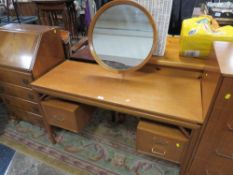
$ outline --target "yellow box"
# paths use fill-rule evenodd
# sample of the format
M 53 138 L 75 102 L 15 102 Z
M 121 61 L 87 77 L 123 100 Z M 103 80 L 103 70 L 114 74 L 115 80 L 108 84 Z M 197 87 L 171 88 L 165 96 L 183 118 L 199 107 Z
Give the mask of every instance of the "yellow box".
M 212 46 L 213 41 L 233 41 L 233 27 L 229 26 L 219 27 L 216 21 L 212 17 L 208 16 L 200 16 L 202 17 L 197 17 L 184 20 L 182 24 L 181 36 L 180 43 L 181 47 L 180 48 L 180 55 L 184 56 L 205 58 L 208 56 Z

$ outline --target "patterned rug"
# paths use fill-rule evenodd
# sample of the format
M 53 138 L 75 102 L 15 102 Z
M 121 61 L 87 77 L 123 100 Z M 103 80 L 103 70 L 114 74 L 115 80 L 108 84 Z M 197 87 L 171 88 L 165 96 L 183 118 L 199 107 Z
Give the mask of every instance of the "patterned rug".
M 138 121 L 136 118 L 128 116 L 123 124 L 116 124 L 111 122 L 111 112 L 104 110 L 97 110 L 93 115 L 92 120 L 89 125 L 82 132 L 78 134 L 59 129 L 56 130 L 56 139 L 58 143 L 54 145 L 48 140 L 44 129 L 38 127 L 25 122 L 16 123 L 10 122 L 6 128 L 4 136 L 19 143 L 48 156 L 56 159 L 63 163 L 78 169 L 81 169 L 85 171 L 89 174 L 108 175 L 179 175 L 179 168 L 177 165 L 137 153 L 135 149 L 135 132 Z

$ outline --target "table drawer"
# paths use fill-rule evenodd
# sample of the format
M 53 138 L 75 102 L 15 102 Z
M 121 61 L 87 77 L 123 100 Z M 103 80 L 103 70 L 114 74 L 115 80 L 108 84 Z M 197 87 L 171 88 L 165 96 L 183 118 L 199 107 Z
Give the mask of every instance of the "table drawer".
M 35 93 L 32 89 L 20 86 L 7 83 L 0 82 L 0 94 L 4 94 L 18 97 L 23 98 L 23 99 L 35 102 L 38 102 L 39 100 L 39 96 L 36 92 Z
M 36 114 L 26 111 L 24 111 L 15 107 L 9 106 L 8 107 L 9 111 L 11 116 L 14 118 L 18 119 L 19 120 L 23 120 L 31 123 L 34 124 L 41 126 L 45 125 L 43 123 L 43 119 L 41 115 Z
M 39 104 L 37 103 L 32 102 L 19 98 L 11 96 L 6 95 L 2 95 L 4 101 L 7 106 L 13 106 L 22 110 L 28 111 L 36 114 L 41 114 Z
M 32 82 L 33 78 L 31 74 L 32 73 L 29 73 L 17 71 L 12 70 L 4 68 L 0 68 L 0 81 L 1 81 L 14 84 L 19 85 L 25 87 L 30 87 L 30 82 Z
M 150 155 L 168 160 L 177 163 L 181 163 L 183 156 L 185 153 L 188 142 L 188 140 L 182 133 L 179 129 L 164 125 L 155 123 L 153 123 L 146 121 L 140 121 L 137 128 L 136 145 L 137 151 L 145 153 Z
M 88 107 L 81 105 L 77 105 L 77 104 L 59 100 L 55 99 L 49 99 L 47 100 L 41 102 L 41 103 L 47 122 L 51 125 L 66 129 L 75 132 L 79 132 L 82 128 L 86 126 L 90 118 L 91 114 L 91 109 Z

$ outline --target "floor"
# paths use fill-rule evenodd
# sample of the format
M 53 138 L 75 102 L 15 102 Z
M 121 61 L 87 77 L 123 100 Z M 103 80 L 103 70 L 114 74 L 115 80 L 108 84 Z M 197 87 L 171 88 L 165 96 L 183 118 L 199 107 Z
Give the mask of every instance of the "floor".
M 68 174 L 62 171 L 49 166 L 31 157 L 18 152 L 4 145 L 0 144 L 0 175 L 68 175 Z M 0 101 L 0 134 L 2 133 L 4 128 L 3 123 L 5 123 L 6 119 L 6 112 L 3 106 Z
M 49 166 L 31 157 L 23 155 L 23 154 L 16 152 L 10 165 L 9 169 L 6 174 L 7 175 L 68 175 L 68 174 L 62 171 Z
M 5 146 L 0 144 L 0 175 L 68 175 L 68 174 L 62 171 L 49 166 L 31 157 L 15 151 L 6 147 Z
M 99 109 L 94 112 L 90 124 L 78 134 L 58 129 L 56 133 L 58 143 L 53 146 L 44 133 L 44 130 L 26 122 L 14 123 L 16 122 L 9 122 L 6 126 L 6 112 L 4 106 L 0 104 L 0 136 L 2 131 L 5 130 L 3 137 L 16 141 L 13 145 L 3 141 L 2 143 L 10 146 L 25 153 L 25 155 L 0 144 L 0 175 L 68 175 L 67 172 L 72 173 L 76 172 L 77 169 L 80 175 L 84 173 L 80 170 L 93 174 L 122 174 L 128 175 L 132 174 L 153 175 L 178 175 L 179 171 L 179 167 L 177 165 L 157 159 L 136 153 L 135 146 L 135 132 L 138 121 L 135 117 L 127 117 L 124 124 L 117 124 L 111 121 L 111 111 L 108 111 Z M 70 172 L 71 168 L 60 170 L 62 168 L 62 164 L 53 164 L 55 160 L 61 161 L 64 165 L 64 163 L 75 169 Z M 37 160 L 36 156 L 32 152 L 36 151 L 40 152 L 48 157 Z M 29 154 L 17 147 L 21 144 L 32 149 Z M 53 158 L 52 163 L 45 164 L 48 158 Z M 51 167 L 51 165 L 57 166 L 55 168 Z

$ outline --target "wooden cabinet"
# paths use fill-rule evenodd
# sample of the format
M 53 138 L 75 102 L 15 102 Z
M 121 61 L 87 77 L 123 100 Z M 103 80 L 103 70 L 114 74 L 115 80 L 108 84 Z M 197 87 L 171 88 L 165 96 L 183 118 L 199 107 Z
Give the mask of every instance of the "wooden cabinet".
M 220 76 L 218 81 L 218 85 L 216 89 L 210 88 L 213 84 L 213 77 L 211 78 L 208 76 L 211 74 L 216 73 L 216 67 L 212 64 L 208 64 L 209 74 L 202 80 L 205 82 L 204 89 L 210 89 L 203 94 L 206 98 L 206 94 L 213 90 L 214 92 L 213 98 L 210 100 L 212 104 L 207 112 L 209 116 L 206 120 L 203 128 L 202 135 L 193 160 L 190 168 L 187 174 L 190 175 L 228 175 L 233 174 L 233 71 L 232 67 L 233 55 L 233 43 L 217 42 L 214 45 L 214 51 L 211 55 L 210 59 L 217 61 L 218 63 L 217 67 L 219 67 Z M 215 80 L 217 77 L 215 75 Z
M 18 97 L 29 101 L 38 102 L 39 100 L 39 94 L 38 94 L 31 89 L 32 88 L 24 87 L 8 83 L 2 82 L 0 82 L 0 94 L 6 94 L 6 95 Z
M 43 126 L 43 120 L 42 116 L 37 114 L 33 113 L 23 110 L 21 110 L 21 109 L 9 106 L 8 107 L 9 111 L 14 119 L 28 121 L 30 121 L 30 123 L 35 124 L 41 126 Z
M 174 127 L 145 121 L 140 121 L 138 126 L 137 128 L 137 132 L 136 143 L 137 151 L 141 152 L 157 157 L 172 161 L 172 162 L 181 163 L 182 159 L 184 155 L 188 144 L 188 140 L 180 130 Z
M 30 25 L 9 24 L 1 28 L 0 29 L 0 94 L 8 109 L 12 117 L 18 119 L 28 121 L 32 123 L 41 125 L 43 121 L 42 115 L 39 103 L 40 95 L 32 90 L 30 83 L 64 60 L 64 55 L 61 38 L 60 38 L 58 29 L 53 27 Z

